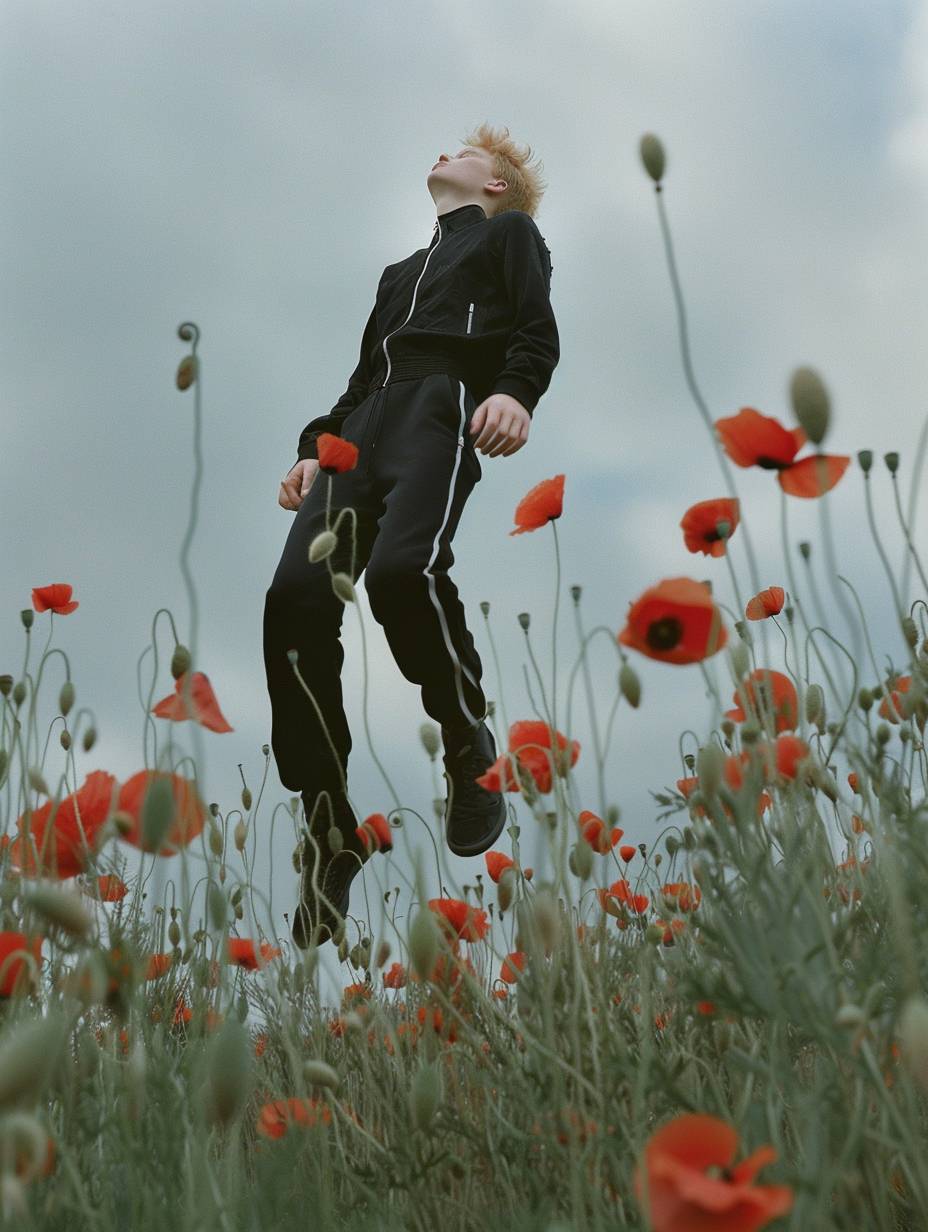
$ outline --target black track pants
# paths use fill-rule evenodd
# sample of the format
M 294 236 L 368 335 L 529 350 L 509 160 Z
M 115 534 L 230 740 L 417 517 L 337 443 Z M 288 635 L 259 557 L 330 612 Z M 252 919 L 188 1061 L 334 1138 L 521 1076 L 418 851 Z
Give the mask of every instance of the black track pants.
M 346 773 L 352 742 L 344 710 L 340 676 L 344 655 L 340 634 L 345 605 L 332 589 L 331 572 L 345 572 L 356 582 L 363 571 L 372 615 L 383 628 L 392 653 L 405 678 L 421 686 L 423 708 L 437 724 L 456 728 L 485 718 L 487 702 L 480 684 L 482 668 L 456 587 L 448 575 L 454 560 L 451 543 L 466 501 L 481 476 L 480 461 L 468 430 L 477 401 L 460 380 L 446 373 L 393 381 L 371 392 L 343 423 L 341 436 L 360 448 L 356 469 L 333 475 L 328 523 L 331 527 L 340 509 L 354 508 L 358 527 L 353 537 L 351 514 L 344 515 L 338 529 L 338 545 L 330 557 L 311 564 L 307 552 L 313 539 L 327 529 L 327 473 L 320 471 L 295 516 L 264 606 L 264 658 L 272 711 L 272 747 L 281 782 L 292 791 L 337 789 L 341 782 L 335 755 Z M 334 755 L 315 708 L 294 675 L 286 652 L 298 650 L 298 668 L 320 711 L 335 750 Z

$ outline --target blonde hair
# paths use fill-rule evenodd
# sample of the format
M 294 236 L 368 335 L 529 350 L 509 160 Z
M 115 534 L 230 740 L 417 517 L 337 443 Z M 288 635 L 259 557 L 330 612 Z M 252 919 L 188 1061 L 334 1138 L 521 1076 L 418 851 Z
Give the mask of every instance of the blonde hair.
M 533 152 L 530 146 L 519 148 L 509 135 L 509 129 L 504 126 L 500 131 L 485 122 L 464 138 L 463 144 L 482 148 L 493 154 L 493 172 L 495 177 L 507 181 L 508 189 L 497 199 L 499 203 L 493 211 L 494 215 L 511 210 L 519 210 L 534 218 L 547 185 L 540 176 L 541 162 L 532 167 L 526 165 Z

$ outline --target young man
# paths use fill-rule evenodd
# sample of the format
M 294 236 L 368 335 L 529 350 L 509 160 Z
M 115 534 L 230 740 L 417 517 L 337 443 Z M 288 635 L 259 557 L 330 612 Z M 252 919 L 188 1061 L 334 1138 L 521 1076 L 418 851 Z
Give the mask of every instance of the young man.
M 297 462 L 281 483 L 279 505 L 297 512 L 264 606 L 264 655 L 272 712 L 272 747 L 283 785 L 301 793 L 314 842 L 304 840 L 301 897 L 291 931 L 301 948 L 329 939 L 348 909 L 350 884 L 366 856 L 346 793 L 347 760 L 352 746 L 341 693 L 343 600 L 332 590 L 330 572 L 346 572 L 355 582 L 363 571 L 371 609 L 405 678 L 421 686 L 424 710 L 441 726 L 448 793 L 445 816 L 446 842 L 455 855 L 479 855 L 493 846 L 506 821 L 506 799 L 473 782 L 497 757 L 481 683 L 482 669 L 449 568 L 453 562 L 451 543 L 466 501 L 483 474 L 477 450 L 487 457 L 511 456 L 527 442 L 533 412 L 559 360 L 558 331 L 549 298 L 552 268 L 550 252 L 532 217 L 543 193 L 537 170 L 508 137 L 483 124 L 453 158 L 442 153 L 427 176 L 437 215 L 430 244 L 384 269 L 348 387 L 329 413 L 311 421 L 300 435 Z M 317 438 L 322 431 L 339 435 L 360 450 L 355 469 L 332 475 L 331 507 L 327 509 L 327 476 L 318 481 Z M 339 524 L 337 547 L 329 558 L 309 563 L 309 544 L 347 507 L 356 511 L 356 537 L 348 515 Z M 293 648 L 315 706 L 296 678 L 286 653 Z M 333 853 L 326 835 L 333 824 L 343 834 L 342 851 Z

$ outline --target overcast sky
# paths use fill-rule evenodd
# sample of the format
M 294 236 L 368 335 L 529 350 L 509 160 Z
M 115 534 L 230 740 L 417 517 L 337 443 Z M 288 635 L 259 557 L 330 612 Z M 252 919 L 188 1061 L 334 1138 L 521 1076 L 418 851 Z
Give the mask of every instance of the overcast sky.
M 728 492 L 710 438 L 688 391 L 653 185 L 639 163 L 639 137 L 653 130 L 667 148 L 664 200 L 673 234 L 696 377 L 713 419 L 750 405 L 791 425 L 788 378 L 799 363 L 816 367 L 830 388 L 834 415 L 827 450 L 856 458 L 827 502 L 840 567 L 863 599 L 878 660 L 902 658 L 885 577 L 867 527 L 857 449 L 873 448 L 876 515 L 898 575 L 903 549 L 882 452 L 898 449 L 903 500 L 927 403 L 928 4 L 845 0 L 762 3 L 604 0 L 375 4 L 120 3 L 7 0 L 0 10 L 0 154 L 2 158 L 2 591 L 0 669 L 20 678 L 25 644 L 19 616 L 35 586 L 69 581 L 80 608 L 54 623 L 82 705 L 92 708 L 100 738 L 90 754 L 77 753 L 80 776 L 102 767 L 123 779 L 141 768 L 151 653 L 138 668 L 158 608 L 168 608 L 189 645 L 191 613 L 179 563 L 194 476 L 194 394 L 174 388 L 183 320 L 201 329 L 204 469 L 191 562 L 200 603 L 199 658 L 234 732 L 202 735 L 204 796 L 225 811 L 239 806 L 240 767 L 257 800 L 271 728 L 261 644 L 263 604 L 293 517 L 276 502 L 304 424 L 330 409 L 346 385 L 382 268 L 430 242 L 436 210 L 426 185 L 430 166 L 483 120 L 505 125 L 541 159 L 548 188 L 536 219 L 551 252 L 562 361 L 535 412 L 528 445 L 511 458 L 488 458 L 455 537 L 453 575 L 484 665 L 484 685 L 509 719 L 535 718 L 525 676 L 538 696 L 517 613 L 532 613 L 531 643 L 550 690 L 556 559 L 551 529 L 510 537 L 516 503 L 539 480 L 564 473 L 556 710 L 562 731 L 577 639 L 568 588 L 581 584 L 583 626 L 620 631 L 630 602 L 664 576 L 710 578 L 721 601 L 736 606 L 726 563 L 687 552 L 678 523 L 689 504 Z M 404 803 L 427 816 L 445 784 L 420 747 L 420 690 L 400 675 L 361 582 L 359 611 L 346 612 L 344 689 L 354 738 L 349 785 L 360 816 L 394 807 L 364 733 L 361 619 L 369 658 L 368 719 L 374 750 Z M 607 797 L 620 805 L 627 842 L 656 836 L 651 795 L 683 775 L 677 740 L 686 727 L 707 738 L 712 716 L 699 668 L 659 664 L 629 652 L 644 686 L 640 710 L 618 709 L 608 750 Z M 271 761 L 259 812 L 257 885 L 268 891 L 273 858 L 275 927 L 296 902 L 290 821 L 272 809 L 290 798 Z M 734 470 L 763 585 L 786 584 L 779 531 L 779 490 L 770 472 Z M 578 806 L 599 809 L 588 706 L 577 674 L 570 735 L 579 740 Z M 821 501 L 790 500 L 790 538 L 812 540 L 827 606 L 834 608 L 821 550 Z M 601 731 L 614 696 L 619 656 L 601 634 L 591 650 Z M 170 626 L 160 618 L 155 700 L 172 691 Z M 55 658 L 44 671 L 41 723 L 52 720 L 63 667 Z M 537 862 L 536 825 L 514 795 L 526 864 Z M 485 866 L 448 856 L 451 894 Z M 744 599 L 751 593 L 744 544 L 730 548 Z M 410 862 L 377 866 L 383 889 L 400 884 Z M 55 728 L 46 759 L 49 783 L 65 767 Z M 36 616 L 32 672 L 47 638 L 48 614 Z M 501 686 L 478 604 L 488 600 Z M 728 705 L 732 686 L 721 655 L 712 666 Z M 915 537 L 926 543 L 928 496 L 920 500 Z M 195 752 L 187 724 L 174 729 L 184 751 Z M 376 923 L 378 883 L 366 873 Z M 829 629 L 849 641 L 838 611 Z

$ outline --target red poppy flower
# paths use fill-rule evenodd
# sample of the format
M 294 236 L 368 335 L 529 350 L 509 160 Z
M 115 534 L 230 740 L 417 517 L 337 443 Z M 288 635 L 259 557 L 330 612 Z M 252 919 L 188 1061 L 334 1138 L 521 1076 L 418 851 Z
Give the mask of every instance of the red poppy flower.
M 731 538 L 740 520 L 740 501 L 735 498 L 714 498 L 699 502 L 689 507 L 681 520 L 680 525 L 683 530 L 685 545 L 690 552 L 719 557 L 725 554 L 727 540 Z M 728 530 L 725 536 L 720 535 L 718 528 L 720 523 L 728 523 Z
M 894 724 L 899 723 L 904 717 L 901 707 L 900 698 L 901 694 L 908 692 L 911 684 L 911 678 L 908 674 L 897 678 L 890 693 L 889 700 L 884 696 L 881 701 L 878 710 L 879 716 Z
M 372 995 L 372 986 L 362 982 L 355 982 L 343 988 L 341 1000 L 343 1009 L 357 1002 L 362 1002 L 365 1000 L 369 1000 Z
M 682 882 L 666 883 L 661 890 L 662 895 L 671 900 L 678 910 L 685 912 L 695 910 L 701 900 L 701 891 L 699 885 Z
M 760 1186 L 753 1183 L 758 1171 L 778 1157 L 771 1146 L 762 1147 L 732 1168 L 739 1138 L 734 1128 L 718 1118 L 696 1114 L 682 1114 L 658 1129 L 647 1141 L 642 1160 L 635 1166 L 634 1179 L 635 1194 L 644 1210 L 644 1192 L 646 1186 L 653 1232 L 703 1232 L 708 1229 L 723 1229 L 727 1232 L 753 1232 L 792 1208 L 794 1194 L 789 1186 Z
M 256 1126 L 257 1132 L 269 1138 L 279 1139 L 294 1125 L 314 1127 L 319 1124 L 329 1125 L 332 1117 L 331 1109 L 323 1099 L 290 1097 L 262 1104 Z
M 79 606 L 79 602 L 71 600 L 72 585 L 64 583 L 58 583 L 32 589 L 33 608 L 38 612 L 50 610 L 59 615 L 70 614 Z
M 450 898 L 435 898 L 428 900 L 428 907 L 436 913 L 440 921 L 453 936 L 471 942 L 480 940 L 485 937 L 489 927 L 485 910 L 475 908 L 464 901 Z
M 514 861 L 503 853 L 495 851 L 487 851 L 485 854 L 485 861 L 489 876 L 496 883 L 498 883 L 503 873 L 508 869 L 515 868 Z
M 77 875 L 85 870 L 91 854 L 97 850 L 103 828 L 110 814 L 111 799 L 117 779 L 103 769 L 88 773 L 80 789 L 56 803 L 52 799 L 31 812 L 31 816 L 21 815 L 16 823 L 19 834 L 10 845 L 11 861 L 17 870 L 29 877 L 49 876 L 64 880 Z
M 785 593 L 782 587 L 772 586 L 761 591 L 750 599 L 745 606 L 745 615 L 747 619 L 755 621 L 767 618 L 777 614 L 781 611 L 785 600 Z
M 193 719 L 209 730 L 216 732 L 229 732 L 234 730 L 222 714 L 208 678 L 203 672 L 193 672 L 191 679 L 191 705 L 189 710 L 183 695 L 188 673 L 182 674 L 175 682 L 175 693 L 160 700 L 153 706 L 151 712 L 157 716 L 176 721 Z
M 334 434 L 324 432 L 318 435 L 316 443 L 317 453 L 320 469 L 328 474 L 343 473 L 356 467 L 359 455 L 359 451 L 356 445 Z
M 848 784 L 854 792 L 860 794 L 859 783 L 857 772 L 850 772 L 847 777 Z
M 42 959 L 41 948 L 44 939 L 40 934 L 27 937 L 25 933 L 14 931 L 1 931 L 0 936 L 0 996 L 9 997 L 15 994 L 27 992 L 36 987 L 37 981 L 28 962 L 24 959 L 24 954 L 30 954 L 35 960 L 37 970 L 41 968 Z
M 728 636 L 707 584 L 685 577 L 663 579 L 630 605 L 626 625 L 618 635 L 619 643 L 633 648 L 653 659 L 676 664 L 690 664 L 712 656 L 726 644 Z
M 125 897 L 128 891 L 125 882 L 115 874 L 98 876 L 98 889 L 101 900 L 106 901 L 118 901 Z
M 565 475 L 560 474 L 536 485 L 522 500 L 517 507 L 514 515 L 517 527 L 508 534 L 513 535 L 535 530 L 543 526 L 549 521 L 560 517 L 562 513 Z
M 625 832 L 621 828 L 615 827 L 609 830 L 602 819 L 589 810 L 584 810 L 579 813 L 578 821 L 583 839 L 599 854 L 607 854 L 619 841 Z
M 383 983 L 385 987 L 399 989 L 406 986 L 408 979 L 406 968 L 399 961 L 394 961 L 389 970 L 383 975 Z
M 553 759 L 555 772 L 561 777 L 566 776 L 567 766 L 573 767 L 577 762 L 581 746 L 576 739 L 569 741 L 560 731 L 556 732 L 557 753 L 552 753 L 551 727 L 546 722 L 533 720 L 519 720 L 510 726 L 508 751 L 516 755 L 520 765 L 530 772 L 540 792 L 547 793 L 552 789 L 551 763 Z
M 812 754 L 809 746 L 800 738 L 790 734 L 783 734 L 778 737 L 776 743 L 775 761 L 778 774 L 783 778 L 791 780 L 795 778 L 801 767 L 801 762 Z
M 752 672 L 742 681 L 741 690 L 746 696 L 749 715 L 763 726 L 768 715 L 775 717 L 775 731 L 780 732 L 795 729 L 798 722 L 798 699 L 795 687 L 789 677 L 772 669 L 761 668 Z M 737 722 L 744 722 L 749 717 L 742 706 L 737 688 L 732 696 L 736 707 L 725 712 L 725 716 Z
M 260 964 L 256 955 L 253 939 L 234 937 L 229 936 L 227 946 L 229 961 L 250 970 L 257 970 Z M 260 943 L 259 949 L 262 959 L 268 962 L 273 958 L 281 955 L 281 950 L 264 941 Z
M 143 809 L 148 790 L 156 779 L 170 779 L 173 793 L 172 825 L 157 855 L 171 856 L 201 834 L 206 821 L 207 807 L 197 793 L 193 782 L 171 772 L 143 770 L 132 776 L 121 786 L 117 803 L 118 810 L 125 814 L 126 830 L 120 832 L 120 837 L 130 844 L 146 851 L 153 850 L 143 841 L 142 824 Z
M 638 849 L 632 845 L 622 845 L 619 850 L 622 860 L 627 863 L 631 861 L 634 857 Z
M 761 414 L 753 408 L 744 407 L 734 416 L 721 418 L 715 421 L 716 432 L 727 455 L 740 467 L 757 466 L 778 471 L 777 479 L 783 490 L 789 494 L 806 498 L 820 497 L 840 480 L 850 461 L 850 456 L 814 455 L 796 462 L 795 455 L 808 439 L 801 426 L 787 431 L 775 418 Z
M 158 978 L 169 970 L 173 964 L 172 954 L 164 953 L 153 953 L 148 959 L 145 978 L 147 980 Z
M 518 978 L 517 971 L 524 970 L 526 959 L 526 953 L 522 951 L 513 951 L 506 956 L 501 965 L 500 978 L 506 982 L 513 984 L 517 982 Z
M 368 851 L 378 850 L 384 853 L 393 849 L 392 831 L 387 819 L 383 814 L 375 813 L 367 817 L 360 827 L 356 827 L 356 835 Z

